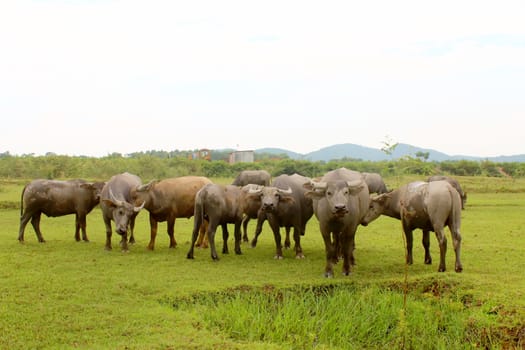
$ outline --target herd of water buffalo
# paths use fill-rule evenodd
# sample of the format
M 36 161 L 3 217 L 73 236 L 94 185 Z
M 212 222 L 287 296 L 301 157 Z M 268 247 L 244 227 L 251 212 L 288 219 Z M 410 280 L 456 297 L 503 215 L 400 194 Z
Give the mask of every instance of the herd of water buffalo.
M 341 168 L 328 172 L 320 178 L 313 179 L 299 175 L 281 175 L 272 179 L 269 173 L 263 170 L 243 170 L 230 185 L 215 184 L 209 178 L 198 176 L 185 176 L 143 183 L 138 176 L 128 173 L 117 174 L 105 182 L 89 182 L 82 180 L 35 180 L 26 185 L 22 191 L 20 224 L 18 240 L 23 243 L 25 228 L 30 219 L 39 242 L 45 242 L 40 229 L 41 214 L 54 217 L 71 214 L 76 214 L 75 239 L 88 241 L 86 230 L 86 217 L 96 205 L 100 205 L 106 229 L 106 249 L 111 251 L 112 221 L 121 239 L 120 245 L 124 251 L 128 251 L 128 243 L 134 243 L 134 228 L 136 216 L 143 208 L 149 212 L 151 238 L 147 248 L 153 251 L 159 222 L 166 222 L 170 248 L 175 247 L 174 227 L 176 218 L 188 218 L 194 216 L 194 226 L 187 258 L 194 259 L 194 245 L 209 245 L 212 259 L 218 259 L 214 238 L 217 228 L 221 225 L 223 236 L 222 254 L 228 253 L 228 224 L 234 224 L 235 254 L 241 254 L 241 240 L 248 241 L 247 224 L 250 219 L 258 219 L 251 246 L 255 247 L 264 221 L 268 221 L 274 235 L 276 248 L 275 258 L 283 259 L 280 227 L 286 230 L 285 247 L 290 247 L 290 232 L 292 227 L 296 258 L 305 258 L 300 244 L 308 221 L 315 213 L 325 245 L 326 253 L 325 277 L 333 277 L 333 265 L 342 258 L 342 273 L 348 275 L 354 262 L 354 236 L 359 225 L 367 225 L 382 214 L 401 220 L 407 246 L 407 263 L 412 264 L 413 229 L 422 229 L 426 264 L 431 264 L 429 232 L 435 232 L 440 248 L 440 261 L 438 271 L 445 271 L 446 240 L 444 229 L 447 225 L 451 232 L 455 254 L 455 272 L 461 272 L 460 250 L 461 238 L 460 232 L 461 212 L 467 197 L 455 179 L 441 176 L 430 178 L 426 181 L 412 182 L 389 192 L 381 176 L 375 173 L 363 173 Z

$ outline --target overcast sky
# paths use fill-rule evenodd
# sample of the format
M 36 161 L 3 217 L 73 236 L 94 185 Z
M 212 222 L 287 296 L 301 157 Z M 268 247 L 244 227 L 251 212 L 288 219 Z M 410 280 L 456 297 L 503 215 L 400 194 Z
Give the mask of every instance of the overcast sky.
M 242 150 L 276 146 L 304 154 L 333 144 L 352 143 L 381 149 L 385 141 L 406 143 L 455 155 L 493 156 L 525 153 L 525 1 L 328 1 L 214 1 L 96 1 L 0 1 L 0 152 L 102 156 L 115 152 L 126 154 L 137 151 L 209 148 L 213 149 L 232 148 Z

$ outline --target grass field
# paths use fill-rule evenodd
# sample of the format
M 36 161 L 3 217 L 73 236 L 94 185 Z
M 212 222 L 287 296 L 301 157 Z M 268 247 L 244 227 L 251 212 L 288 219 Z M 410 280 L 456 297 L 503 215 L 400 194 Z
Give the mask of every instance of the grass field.
M 274 260 L 274 241 L 267 224 L 255 250 L 243 244 L 243 255 L 221 255 L 219 262 L 212 262 L 208 248 L 195 250 L 195 260 L 186 260 L 193 219 L 179 219 L 174 230 L 179 247 L 169 250 L 165 223 L 160 223 L 155 252 L 145 250 L 149 239 L 148 212 L 138 214 L 136 229 L 136 244 L 126 253 L 104 250 L 105 232 L 99 208 L 88 216 L 88 233 L 91 243 L 74 242 L 74 217 L 42 218 L 41 227 L 47 243 L 39 244 L 30 224 L 26 229 L 26 244 L 18 244 L 19 198 L 23 182 L 0 182 L 0 240 L 2 244 L 0 251 L 0 349 L 50 348 L 113 349 L 258 349 L 439 348 L 522 348 L 525 343 L 525 182 L 504 179 L 467 178 L 468 207 L 462 213 L 462 260 L 465 272 L 458 274 L 453 271 L 454 254 L 448 232 L 447 273 L 437 273 L 438 249 L 435 237 L 430 240 L 434 265 L 423 265 L 423 250 L 418 241 L 414 245 L 414 264 L 406 269 L 404 263 L 403 238 L 399 221 L 383 216 L 368 227 L 359 227 L 356 239 L 356 265 L 350 278 L 342 276 L 338 265 L 335 279 L 323 278 L 325 254 L 316 219 L 312 217 L 302 242 L 306 259 L 296 260 L 292 251 L 285 251 L 285 260 Z M 388 179 L 392 188 L 408 179 Z M 402 305 L 405 289 L 407 293 L 406 308 Z M 419 241 L 421 234 L 415 231 L 415 238 Z M 409 276 L 405 284 L 405 270 Z

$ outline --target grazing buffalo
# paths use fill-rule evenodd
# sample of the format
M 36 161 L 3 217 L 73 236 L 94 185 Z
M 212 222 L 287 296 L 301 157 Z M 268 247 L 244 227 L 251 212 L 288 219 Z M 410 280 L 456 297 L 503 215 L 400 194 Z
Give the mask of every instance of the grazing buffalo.
M 369 193 L 376 193 L 380 194 L 388 192 L 387 188 L 380 174 L 376 173 L 373 173 L 363 172 L 364 180 L 368 187 L 369 191 Z
M 425 263 L 430 265 L 432 261 L 429 250 L 430 243 L 429 238 L 429 232 L 434 230 L 440 247 L 440 262 L 438 271 L 442 272 L 446 270 L 445 259 L 447 243 L 443 227 L 448 226 L 452 235 L 454 248 L 456 256 L 455 271 L 460 273 L 463 269 L 460 260 L 460 251 L 461 237 L 460 233 L 461 213 L 461 200 L 458 192 L 446 181 L 435 181 L 431 182 L 413 182 L 403 186 L 389 193 L 383 194 L 371 199 L 370 208 L 362 222 L 364 226 L 382 214 L 401 220 L 404 233 L 406 237 L 407 254 L 406 259 L 407 264 L 413 264 L 412 250 L 413 242 L 413 230 L 418 228 L 423 230 L 423 237 L 422 241 L 425 251 Z
M 436 175 L 428 178 L 428 182 L 436 181 L 440 181 L 444 180 L 450 183 L 458 192 L 460 196 L 461 200 L 461 208 L 464 210 L 467 199 L 467 195 L 462 189 L 458 181 L 452 177 Z
M 244 170 L 239 173 L 232 183 L 232 185 L 239 186 L 244 186 L 252 184 L 257 185 L 266 186 L 270 186 L 271 176 L 267 171 L 263 170 Z M 243 230 L 243 241 L 248 242 L 249 240 L 247 232 L 247 227 L 250 219 L 253 219 L 257 217 L 257 214 L 251 215 L 249 214 L 244 217 L 242 224 Z
M 280 231 L 280 227 L 284 227 L 288 235 L 284 246 L 290 247 L 289 236 L 289 232 L 292 227 L 295 247 L 296 258 L 304 258 L 304 256 L 300 242 L 301 236 L 305 234 L 305 228 L 308 221 L 313 215 L 312 199 L 305 197 L 306 189 L 302 186 L 306 183 L 310 183 L 310 179 L 297 174 L 292 175 L 281 175 L 274 179 L 271 187 L 260 187 L 250 190 L 250 194 L 259 194 L 261 203 L 261 212 L 264 217 L 268 221 L 273 232 L 276 246 L 276 259 L 282 259 L 283 257 Z M 258 237 L 261 232 L 262 225 L 258 225 L 255 236 L 251 243 L 252 247 L 256 246 Z M 260 216 L 258 222 L 261 222 Z
M 227 242 L 229 234 L 228 235 L 227 224 L 231 223 L 235 224 L 234 232 L 235 244 L 235 254 L 241 254 L 241 232 L 240 230 L 243 217 L 243 207 L 241 199 L 243 194 L 242 189 L 237 186 L 229 185 L 207 184 L 198 191 L 195 197 L 194 214 L 194 226 L 190 248 L 187 254 L 188 259 L 194 259 L 194 246 L 201 228 L 206 220 L 208 223 L 207 234 L 212 260 L 218 260 L 219 258 L 216 250 L 214 237 L 218 226 L 222 226 L 223 236 L 223 245 L 222 254 L 229 254 Z
M 175 248 L 177 244 L 174 235 L 174 229 L 176 218 L 189 218 L 194 215 L 195 195 L 204 185 L 212 183 L 208 178 L 197 176 L 184 176 L 158 181 L 153 181 L 145 185 L 140 186 L 131 190 L 131 198 L 135 204 L 144 203 L 144 207 L 149 211 L 150 226 L 151 230 L 150 241 L 147 248 L 150 250 L 154 250 L 156 236 L 159 222 L 167 221 L 167 231 L 170 241 L 169 248 Z
M 115 224 L 115 230 L 122 238 L 120 243 L 123 251 L 128 251 L 128 244 L 127 235 L 129 226 L 130 232 L 129 244 L 135 242 L 133 233 L 136 217 L 145 204 L 143 203 L 139 206 L 135 206 L 131 198 L 131 190 L 141 185 L 141 179 L 137 176 L 126 172 L 121 174 L 115 175 L 106 183 L 102 190 L 100 198 L 100 204 L 106 229 L 106 239 L 105 250 L 112 250 L 111 241 L 112 232 L 111 223 L 112 219 Z
M 49 217 L 54 217 L 72 214 L 76 214 L 75 227 L 75 237 L 76 241 L 80 241 L 80 236 L 79 231 L 82 230 L 82 240 L 89 242 L 86 231 L 86 215 L 99 203 L 100 193 L 104 184 L 103 182 L 88 182 L 79 179 L 75 180 L 64 181 L 54 180 L 35 180 L 26 185 L 22 191 L 21 200 L 21 209 L 20 226 L 18 240 L 24 242 L 24 230 L 30 218 L 39 242 L 45 242 L 40 229 L 40 221 L 42 212 Z
M 362 174 L 345 168 L 339 168 L 325 174 L 318 182 L 314 181 L 304 186 L 311 190 L 305 194 L 313 199 L 314 212 L 319 222 L 320 230 L 324 240 L 326 253 L 325 277 L 333 277 L 333 266 L 338 260 L 338 254 L 341 253 L 343 257 L 343 263 L 342 270 L 344 275 L 350 275 L 350 266 L 355 264 L 353 252 L 355 247 L 355 234 L 358 226 L 367 212 L 369 201 L 368 187 L 364 181 Z

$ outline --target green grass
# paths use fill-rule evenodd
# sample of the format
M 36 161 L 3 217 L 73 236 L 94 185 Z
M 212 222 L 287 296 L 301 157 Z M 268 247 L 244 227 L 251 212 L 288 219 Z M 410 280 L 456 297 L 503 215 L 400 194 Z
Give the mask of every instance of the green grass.
M 26 244 L 19 244 L 17 240 L 19 217 L 18 201 L 23 183 L 0 183 L 0 202 L 17 203 L 16 207 L 0 210 L 0 296 L 0 348 L 99 349 L 265 349 L 316 348 L 320 349 L 383 348 L 472 348 L 480 347 L 505 348 L 523 346 L 525 327 L 525 218 L 525 193 L 512 187 L 512 191 L 470 191 L 466 210 L 462 212 L 462 258 L 464 273 L 453 273 L 453 253 L 450 236 L 446 273 L 437 273 L 438 248 L 435 239 L 431 239 L 431 250 L 435 264 L 430 266 L 424 264 L 419 231 L 415 232 L 414 264 L 408 268 L 408 286 L 404 284 L 405 274 L 403 240 L 399 221 L 383 216 L 369 226 L 358 228 L 355 252 L 357 263 L 350 278 L 342 276 L 338 264 L 334 280 L 323 278 L 325 253 L 315 217 L 309 223 L 302 244 L 306 259 L 296 260 L 292 251 L 285 251 L 285 260 L 274 260 L 274 242 L 267 224 L 255 250 L 243 244 L 243 255 L 221 255 L 218 262 L 212 262 L 208 249 L 196 249 L 195 260 L 186 260 L 193 219 L 178 219 L 174 229 L 179 247 L 169 250 L 165 223 L 160 223 L 155 252 L 145 250 L 149 239 L 148 215 L 144 212 L 138 215 L 136 231 L 137 242 L 127 254 L 120 251 L 114 234 L 114 251 L 104 251 L 105 233 L 100 211 L 96 208 L 88 217 L 88 233 L 91 243 L 74 242 L 74 217 L 42 218 L 41 227 L 47 243 L 39 244 L 30 224 L 26 229 Z M 470 186 L 501 188 L 498 180 L 493 186 L 484 178 Z M 405 288 L 408 293 L 406 310 L 402 307 Z

